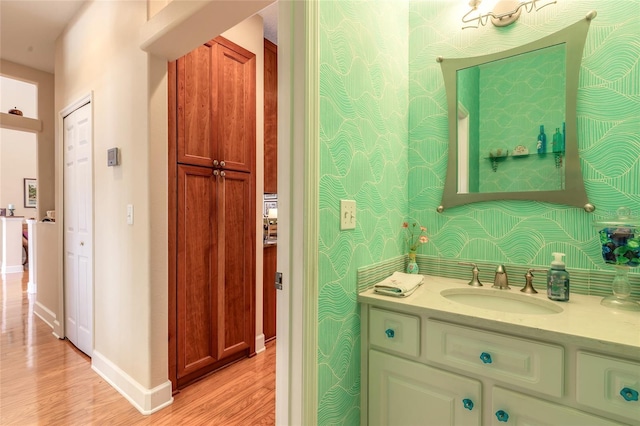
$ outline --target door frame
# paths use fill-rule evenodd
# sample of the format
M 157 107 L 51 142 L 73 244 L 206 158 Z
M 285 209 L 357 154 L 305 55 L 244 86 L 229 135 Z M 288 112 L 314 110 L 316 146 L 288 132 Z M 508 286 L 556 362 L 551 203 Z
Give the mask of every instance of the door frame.
M 59 187 L 60 187 L 59 198 L 56 204 L 58 207 L 57 215 L 61 220 L 58 229 L 58 253 L 60 253 L 58 261 L 58 308 L 59 316 L 52 321 L 54 335 L 62 340 L 65 336 L 65 320 L 66 316 L 65 305 L 65 290 L 64 249 L 65 245 L 64 236 L 64 195 L 65 191 L 64 184 L 64 118 L 76 110 L 88 104 L 89 106 L 89 118 L 91 122 L 91 132 L 90 137 L 92 149 L 91 162 L 92 166 L 91 179 L 91 200 L 92 210 L 90 219 L 91 223 L 92 243 L 90 248 L 91 252 L 90 256 L 92 264 L 91 279 L 91 314 L 92 318 L 91 322 L 92 350 L 95 346 L 95 267 L 92 266 L 95 264 L 95 219 L 94 186 L 95 182 L 94 171 L 94 137 L 93 132 L 94 130 L 93 91 L 88 92 L 58 112 L 58 135 L 62 145 L 60 158 L 57 163 L 61 169 Z

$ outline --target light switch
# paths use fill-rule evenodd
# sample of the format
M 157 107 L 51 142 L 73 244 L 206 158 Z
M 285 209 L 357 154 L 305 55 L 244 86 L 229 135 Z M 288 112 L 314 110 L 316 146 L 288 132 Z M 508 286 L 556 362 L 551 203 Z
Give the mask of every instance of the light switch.
M 341 200 L 340 205 L 340 230 L 346 230 L 355 229 L 356 225 L 356 202 L 353 200 Z
M 134 209 L 132 204 L 128 204 L 127 207 L 127 223 L 128 225 L 132 225 L 134 222 Z

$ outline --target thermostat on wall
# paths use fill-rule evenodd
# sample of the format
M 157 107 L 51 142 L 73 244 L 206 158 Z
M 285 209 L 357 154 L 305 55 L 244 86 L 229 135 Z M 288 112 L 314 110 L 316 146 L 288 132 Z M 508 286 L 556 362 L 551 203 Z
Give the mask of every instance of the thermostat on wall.
M 114 166 L 119 165 L 119 149 L 117 148 L 110 148 L 112 149 L 108 149 L 108 166 Z

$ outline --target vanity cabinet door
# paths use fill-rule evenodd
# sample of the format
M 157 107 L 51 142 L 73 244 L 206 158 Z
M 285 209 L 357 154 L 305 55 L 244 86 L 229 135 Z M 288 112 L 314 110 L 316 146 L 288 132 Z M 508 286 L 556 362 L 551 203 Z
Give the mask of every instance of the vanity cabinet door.
M 563 406 L 497 387 L 492 389 L 492 410 L 490 414 L 491 424 L 495 426 L 506 425 L 554 425 L 599 426 L 622 425 L 569 407 Z
M 481 385 L 479 381 L 463 377 L 370 349 L 369 354 L 369 410 L 368 417 L 370 425 L 401 426 L 424 425 L 481 425 Z
M 610 357 L 578 351 L 577 355 L 576 396 L 577 402 L 585 406 L 605 411 L 613 415 L 624 417 L 633 423 L 640 424 L 640 364 Z

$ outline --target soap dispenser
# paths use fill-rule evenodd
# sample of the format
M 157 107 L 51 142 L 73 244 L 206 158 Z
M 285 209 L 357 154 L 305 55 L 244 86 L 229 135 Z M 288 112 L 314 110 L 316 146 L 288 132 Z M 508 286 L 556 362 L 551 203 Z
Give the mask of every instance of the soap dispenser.
M 569 301 L 570 283 L 569 274 L 565 268 L 565 263 L 561 260 L 565 253 L 552 253 L 555 259 L 551 262 L 551 266 L 547 274 L 547 295 L 549 299 L 557 301 Z

